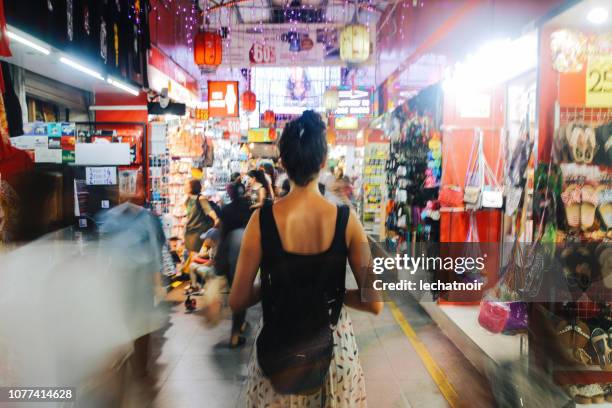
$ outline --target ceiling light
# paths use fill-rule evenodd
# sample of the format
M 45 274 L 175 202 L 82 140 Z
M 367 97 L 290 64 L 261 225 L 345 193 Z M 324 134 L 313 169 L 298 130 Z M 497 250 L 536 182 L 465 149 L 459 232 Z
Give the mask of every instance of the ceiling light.
M 114 79 L 108 76 L 107 81 L 108 83 L 113 86 L 129 93 L 135 96 L 139 96 L 139 91 L 136 89 L 128 85 Z
M 11 39 L 22 44 L 27 46 L 45 55 L 49 55 L 51 51 L 47 48 L 37 44 L 33 42 L 28 39 L 21 36 L 11 31 L 7 31 L 7 36 Z
M 79 71 L 87 74 L 95 78 L 103 81 L 104 79 L 101 74 L 97 72 L 70 59 L 61 56 L 60 61 L 61 62 Z
M 605 8 L 599 7 L 593 9 L 589 12 L 587 16 L 587 20 L 593 24 L 598 25 L 602 24 L 607 21 L 608 17 L 608 12 Z

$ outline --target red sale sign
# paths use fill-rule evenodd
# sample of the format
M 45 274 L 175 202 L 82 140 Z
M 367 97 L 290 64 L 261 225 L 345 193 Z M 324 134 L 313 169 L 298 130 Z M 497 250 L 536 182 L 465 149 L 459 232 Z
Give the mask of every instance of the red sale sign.
M 252 64 L 271 64 L 276 62 L 276 51 L 273 45 L 258 43 L 253 43 L 250 49 L 249 54 L 249 59 Z

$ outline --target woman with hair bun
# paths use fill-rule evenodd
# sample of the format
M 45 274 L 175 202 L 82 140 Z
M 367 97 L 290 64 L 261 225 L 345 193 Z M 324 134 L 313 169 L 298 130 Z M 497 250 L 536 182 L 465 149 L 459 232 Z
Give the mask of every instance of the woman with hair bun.
M 291 183 L 291 189 L 286 196 L 255 211 L 245 231 L 229 301 L 231 308 L 237 313 L 261 301 L 263 308 L 263 324 L 256 341 L 256 350 L 250 362 L 247 389 L 247 407 L 287 406 L 366 407 L 365 383 L 347 306 L 376 314 L 381 312 L 383 304 L 371 291 L 365 296 L 372 260 L 366 235 L 355 213 L 346 206 L 336 206 L 323 198 L 318 185 L 318 176 L 326 161 L 327 147 L 324 124 L 319 115 L 312 111 L 305 111 L 301 117 L 287 124 L 278 143 L 281 162 Z M 360 289 L 346 290 L 345 284 L 347 260 Z M 261 286 L 255 283 L 256 274 L 261 268 Z

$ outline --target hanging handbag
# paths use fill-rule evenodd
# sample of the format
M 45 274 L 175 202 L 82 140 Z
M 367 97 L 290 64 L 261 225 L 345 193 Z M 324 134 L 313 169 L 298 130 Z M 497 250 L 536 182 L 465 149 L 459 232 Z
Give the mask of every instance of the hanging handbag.
M 468 163 L 466 174 L 464 190 L 464 196 L 463 200 L 467 209 L 478 210 L 481 206 L 481 193 L 484 182 L 484 175 L 482 163 L 482 135 L 479 129 L 475 129 L 474 133 L 474 137 Z
M 439 199 L 441 207 L 452 208 L 456 208 L 463 207 L 464 204 L 463 199 L 463 189 L 457 184 L 446 184 L 441 187 L 439 194 Z M 455 159 L 453 156 L 447 158 L 452 167 L 453 177 L 458 177 L 458 173 L 456 168 Z M 445 137 L 445 143 L 451 143 L 452 137 Z
M 498 209 L 503 207 L 503 190 L 497 180 L 497 176 L 501 160 L 501 148 L 500 150 L 494 172 L 490 167 L 486 159 L 483 154 L 485 178 L 485 184 L 482 191 L 482 208 L 494 208 Z

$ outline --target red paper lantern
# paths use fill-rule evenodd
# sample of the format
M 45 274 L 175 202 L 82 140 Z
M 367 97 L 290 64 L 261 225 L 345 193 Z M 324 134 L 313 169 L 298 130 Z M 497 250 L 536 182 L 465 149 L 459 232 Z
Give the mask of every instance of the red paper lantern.
M 242 94 L 241 99 L 242 106 L 245 111 L 249 112 L 253 112 L 256 108 L 256 97 L 255 93 L 249 90 L 247 90 Z
M 195 64 L 203 68 L 216 69 L 221 64 L 222 60 L 223 47 L 222 46 L 222 38 L 218 33 L 211 31 L 199 31 L 196 35 L 194 41 L 194 60 Z
M 276 121 L 275 114 L 272 110 L 266 110 L 263 115 L 263 121 L 267 126 L 268 127 L 274 127 Z

